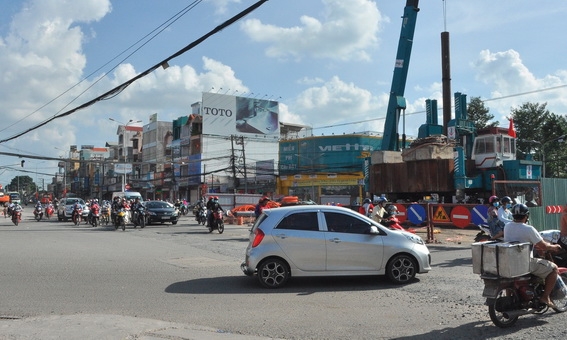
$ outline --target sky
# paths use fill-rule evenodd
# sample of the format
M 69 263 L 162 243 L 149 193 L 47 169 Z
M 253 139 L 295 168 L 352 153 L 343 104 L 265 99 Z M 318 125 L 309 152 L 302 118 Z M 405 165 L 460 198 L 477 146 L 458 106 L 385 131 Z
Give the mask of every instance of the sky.
M 104 146 L 107 141 L 116 142 L 118 122 L 138 121 L 147 124 L 151 114 L 157 113 L 160 121 L 168 121 L 190 114 L 190 104 L 200 101 L 203 91 L 280 101 L 280 121 L 311 126 L 315 136 L 366 131 L 382 132 L 405 2 L 389 0 L 321 0 L 299 1 L 269 0 L 252 13 L 169 62 L 170 68 L 157 69 L 113 97 L 53 121 L 18 138 L 0 143 L 0 152 L 65 158 L 70 145 Z M 0 0 L 0 140 L 6 140 L 62 113 L 86 103 L 157 64 L 253 4 L 257 0 Z M 416 137 L 419 126 L 425 123 L 425 99 L 437 99 L 441 109 L 441 31 L 450 32 L 451 90 L 482 99 L 501 126 L 507 127 L 509 112 L 527 102 L 545 103 L 551 112 L 563 116 L 567 111 L 567 41 L 561 36 L 567 26 L 567 2 L 515 0 L 421 0 L 405 92 L 407 104 L 405 132 Z M 28 175 L 38 182 L 50 182 L 57 169 L 57 162 L 27 159 L 25 164 L 26 174 L 19 171 L 20 158 L 0 156 L 0 184 L 7 184 L 17 175 Z M 185 14 L 170 20 L 185 9 L 189 9 Z M 439 122 L 443 121 L 440 109 Z

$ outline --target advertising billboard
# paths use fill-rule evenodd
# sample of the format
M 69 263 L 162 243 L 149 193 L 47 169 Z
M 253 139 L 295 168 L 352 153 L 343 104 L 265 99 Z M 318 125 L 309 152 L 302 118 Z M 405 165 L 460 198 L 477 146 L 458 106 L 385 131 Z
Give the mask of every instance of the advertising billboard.
M 279 109 L 277 101 L 266 100 L 213 93 L 203 93 L 202 100 L 203 134 L 227 136 L 234 135 L 254 136 L 269 139 L 279 139 Z

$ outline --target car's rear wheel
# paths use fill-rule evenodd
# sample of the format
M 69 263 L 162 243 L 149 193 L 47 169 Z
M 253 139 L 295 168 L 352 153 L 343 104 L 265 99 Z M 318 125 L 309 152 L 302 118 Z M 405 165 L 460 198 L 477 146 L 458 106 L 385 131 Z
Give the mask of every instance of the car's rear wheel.
M 291 275 L 287 263 L 280 259 L 276 258 L 270 258 L 263 261 L 258 267 L 257 275 L 260 282 L 264 287 L 269 288 L 279 288 L 285 285 L 289 279 Z
M 386 269 L 386 273 L 389 279 L 393 282 L 397 284 L 404 284 L 409 282 L 414 279 L 417 271 L 417 266 L 415 260 L 411 256 L 404 254 L 399 254 L 391 258 L 387 265 Z

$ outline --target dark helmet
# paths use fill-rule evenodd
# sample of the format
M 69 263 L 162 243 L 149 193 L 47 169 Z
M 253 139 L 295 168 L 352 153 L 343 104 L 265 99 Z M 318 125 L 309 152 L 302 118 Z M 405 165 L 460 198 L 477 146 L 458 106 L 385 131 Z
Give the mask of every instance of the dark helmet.
M 504 196 L 501 200 L 502 203 L 511 203 L 512 201 L 512 199 L 508 196 Z
M 371 202 L 370 198 L 365 198 L 367 199 L 364 199 L 363 203 L 366 204 L 367 203 L 371 203 Z
M 500 199 L 496 196 L 494 195 L 489 198 L 489 203 L 492 204 L 492 203 L 500 201 Z
M 388 214 L 389 214 L 393 215 L 397 213 L 398 211 L 397 207 L 393 204 L 389 205 L 386 209 Z
M 529 216 L 529 210 L 527 206 L 523 204 L 515 204 L 511 209 L 512 215 L 514 219 L 514 220 L 518 220 L 522 219 L 527 216 Z

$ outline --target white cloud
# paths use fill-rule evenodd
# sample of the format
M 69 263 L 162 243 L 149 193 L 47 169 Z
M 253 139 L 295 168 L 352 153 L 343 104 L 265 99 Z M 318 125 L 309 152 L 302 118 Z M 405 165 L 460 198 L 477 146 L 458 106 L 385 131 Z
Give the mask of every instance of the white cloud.
M 238 0 L 208 0 L 216 7 L 215 12 L 218 16 L 219 15 L 227 13 L 229 4 L 232 3 L 239 3 L 242 1 Z
M 494 102 L 489 102 L 490 108 L 497 110 L 500 115 L 495 117 L 504 124 L 505 117 L 509 115 L 511 108 L 516 108 L 526 102 L 535 102 L 540 103 L 549 102 L 548 109 L 557 114 L 562 114 L 567 111 L 567 101 L 562 98 L 567 98 L 567 88 L 561 88 L 551 91 L 541 91 L 562 85 L 567 84 L 567 71 L 559 71 L 554 75 L 549 75 L 539 78 L 530 71 L 523 63 L 519 53 L 511 49 L 506 51 L 499 52 L 481 51 L 477 60 L 472 65 L 476 73 L 476 79 L 490 87 L 492 98 L 497 98 L 511 96 Z
M 316 58 L 327 58 L 341 60 L 370 60 L 367 50 L 375 46 L 377 42 L 376 35 L 380 28 L 380 23 L 384 20 L 373 1 L 365 0 L 322 0 L 326 8 L 324 21 L 306 15 L 300 18 L 301 25 L 292 27 L 279 27 L 263 23 L 257 19 L 250 19 L 243 22 L 241 28 L 255 41 L 269 44 L 266 53 L 269 57 L 302 59 L 305 55 Z
M 367 90 L 358 87 L 352 83 L 346 83 L 336 76 L 320 86 L 310 88 L 299 94 L 294 103 L 294 109 L 304 117 L 311 124 L 315 127 L 339 122 L 363 120 L 371 115 L 378 115 L 378 108 L 384 104 L 383 100 L 375 97 Z

